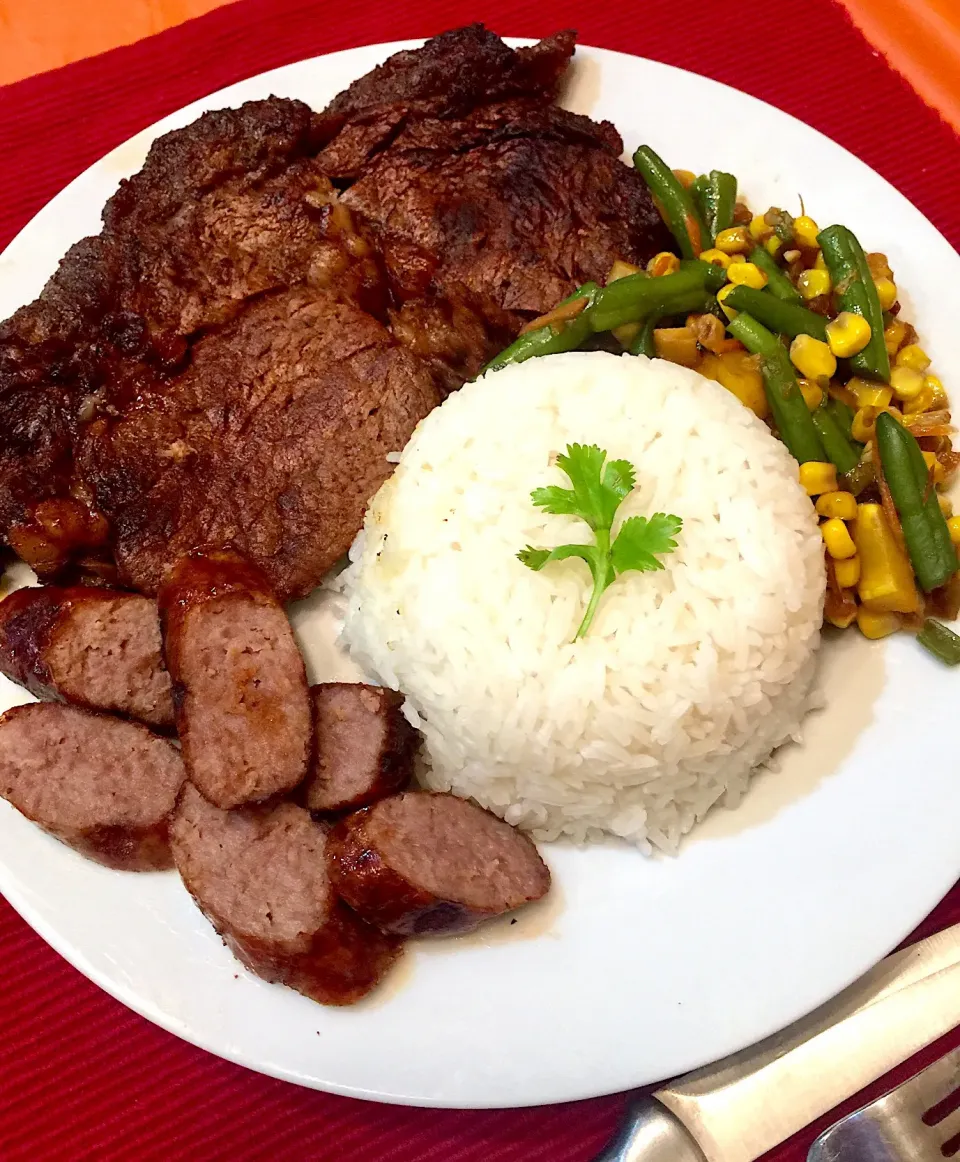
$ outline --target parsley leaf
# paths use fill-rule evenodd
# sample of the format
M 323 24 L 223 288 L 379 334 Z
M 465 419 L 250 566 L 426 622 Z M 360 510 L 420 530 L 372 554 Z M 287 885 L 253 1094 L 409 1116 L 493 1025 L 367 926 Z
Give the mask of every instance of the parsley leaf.
M 603 592 L 623 571 L 658 571 L 664 568 L 658 557 L 674 550 L 683 521 L 675 516 L 657 512 L 650 519 L 638 515 L 625 520 L 611 545 L 611 532 L 617 509 L 636 484 L 635 470 L 627 460 L 606 461 L 607 453 L 596 445 L 570 444 L 565 454 L 558 455 L 557 464 L 571 480 L 572 489 L 550 486 L 534 490 L 531 494 L 534 504 L 555 515 L 572 515 L 582 518 L 595 534 L 596 544 L 569 544 L 550 550 L 527 546 L 517 554 L 518 560 L 537 572 L 551 562 L 578 556 L 588 565 L 593 581 L 593 592 L 574 640 L 586 635 Z

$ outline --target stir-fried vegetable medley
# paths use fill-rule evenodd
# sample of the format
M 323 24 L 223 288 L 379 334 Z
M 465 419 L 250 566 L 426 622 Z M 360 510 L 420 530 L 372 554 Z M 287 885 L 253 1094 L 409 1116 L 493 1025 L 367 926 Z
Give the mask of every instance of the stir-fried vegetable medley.
M 806 212 L 797 217 L 776 207 L 755 215 L 739 197 L 736 177 L 718 170 L 702 176 L 670 168 L 649 146 L 642 146 L 633 157 L 675 239 L 678 253 L 659 253 L 643 268 L 615 261 L 604 286 L 588 282 L 546 315 L 530 323 L 516 341 L 489 364 L 489 368 L 611 340 L 630 353 L 673 360 L 719 382 L 770 425 L 800 464 L 799 477 L 820 518 L 827 574 L 826 620 L 842 630 L 855 623 L 867 638 L 881 638 L 900 629 L 912 631 L 923 646 L 947 664 L 960 664 L 960 638 L 935 618 L 955 619 L 960 611 L 957 546 L 960 542 L 960 521 L 944 491 L 960 462 L 951 445 L 952 426 L 948 400 L 913 327 L 902 318 L 894 274 L 882 253 L 866 253 L 848 227 L 835 224 L 822 230 Z

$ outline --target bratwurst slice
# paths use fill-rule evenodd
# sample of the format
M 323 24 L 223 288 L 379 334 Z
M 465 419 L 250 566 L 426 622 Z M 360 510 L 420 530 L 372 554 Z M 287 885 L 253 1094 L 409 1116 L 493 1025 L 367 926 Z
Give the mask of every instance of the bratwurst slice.
M 325 866 L 326 831 L 302 809 L 286 802 L 277 806 L 222 811 L 209 803 L 191 784 L 185 786 L 170 832 L 175 863 L 188 890 L 226 944 L 250 970 L 267 981 L 284 984 L 323 1004 L 346 1005 L 358 1000 L 377 983 L 400 953 L 401 943 L 366 924 L 336 898 L 330 887 Z
M 329 852 L 329 875 L 336 891 L 359 915 L 385 932 L 406 935 L 444 934 L 471 930 L 486 920 L 543 897 L 550 885 L 550 874 L 533 844 L 524 834 L 472 803 L 444 793 L 408 792 L 381 801 L 342 820 L 332 831 Z
M 0 603 L 0 671 L 42 700 L 54 700 L 135 718 L 162 729 L 172 728 L 174 720 L 170 678 L 163 664 L 160 631 L 156 603 L 145 597 L 120 591 L 81 586 L 71 587 L 42 586 L 18 589 Z
M 304 788 L 304 803 L 310 810 L 333 811 L 364 807 L 401 789 L 411 779 L 419 735 L 402 714 L 403 696 L 389 689 L 358 683 L 324 683 L 311 688 L 314 712 L 315 741 L 313 767 Z
M 260 571 L 233 551 L 198 553 L 181 559 L 173 569 L 159 596 L 166 662 L 173 680 L 178 729 L 189 778 L 213 804 L 223 809 L 262 800 L 295 787 L 306 776 L 312 741 L 311 708 L 305 669 L 287 617 Z
M 185 778 L 181 756 L 174 746 L 140 724 L 55 703 L 34 703 L 10 709 L 0 720 L 0 794 L 25 816 L 86 856 L 115 869 L 137 871 L 169 868 L 168 822 Z

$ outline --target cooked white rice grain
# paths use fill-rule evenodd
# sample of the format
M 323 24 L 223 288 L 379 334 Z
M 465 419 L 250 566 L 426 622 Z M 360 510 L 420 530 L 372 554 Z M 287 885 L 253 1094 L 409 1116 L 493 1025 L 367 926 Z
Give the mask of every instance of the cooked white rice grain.
M 406 694 L 409 717 L 424 731 L 428 786 L 470 797 L 541 839 L 592 840 L 609 833 L 669 852 L 714 803 L 736 804 L 756 767 L 797 731 L 806 708 L 819 638 L 824 590 L 822 547 L 813 507 L 799 485 L 796 463 L 762 423 L 723 387 L 673 363 L 599 353 L 570 353 L 509 367 L 461 389 L 422 422 L 371 505 L 346 578 L 348 605 L 345 639 L 356 659 L 380 681 Z M 571 642 L 591 591 L 585 564 L 571 559 L 534 572 L 516 560 L 519 548 L 589 540 L 590 530 L 576 518 L 546 514 L 531 503 L 532 488 L 570 483 L 554 462 L 569 442 L 594 443 L 636 465 L 638 485 L 617 516 L 671 512 L 684 519 L 677 550 L 663 558 L 664 572 L 623 574 L 606 592 L 587 637 Z

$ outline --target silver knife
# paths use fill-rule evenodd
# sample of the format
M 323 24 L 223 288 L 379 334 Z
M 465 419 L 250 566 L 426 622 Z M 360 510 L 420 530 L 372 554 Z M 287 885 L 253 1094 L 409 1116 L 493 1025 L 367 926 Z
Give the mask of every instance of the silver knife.
M 620 1135 L 594 1162 L 751 1162 L 960 1023 L 960 923 L 892 955 L 828 1003 L 780 1033 L 751 1048 L 688 1075 L 635 1102 Z

